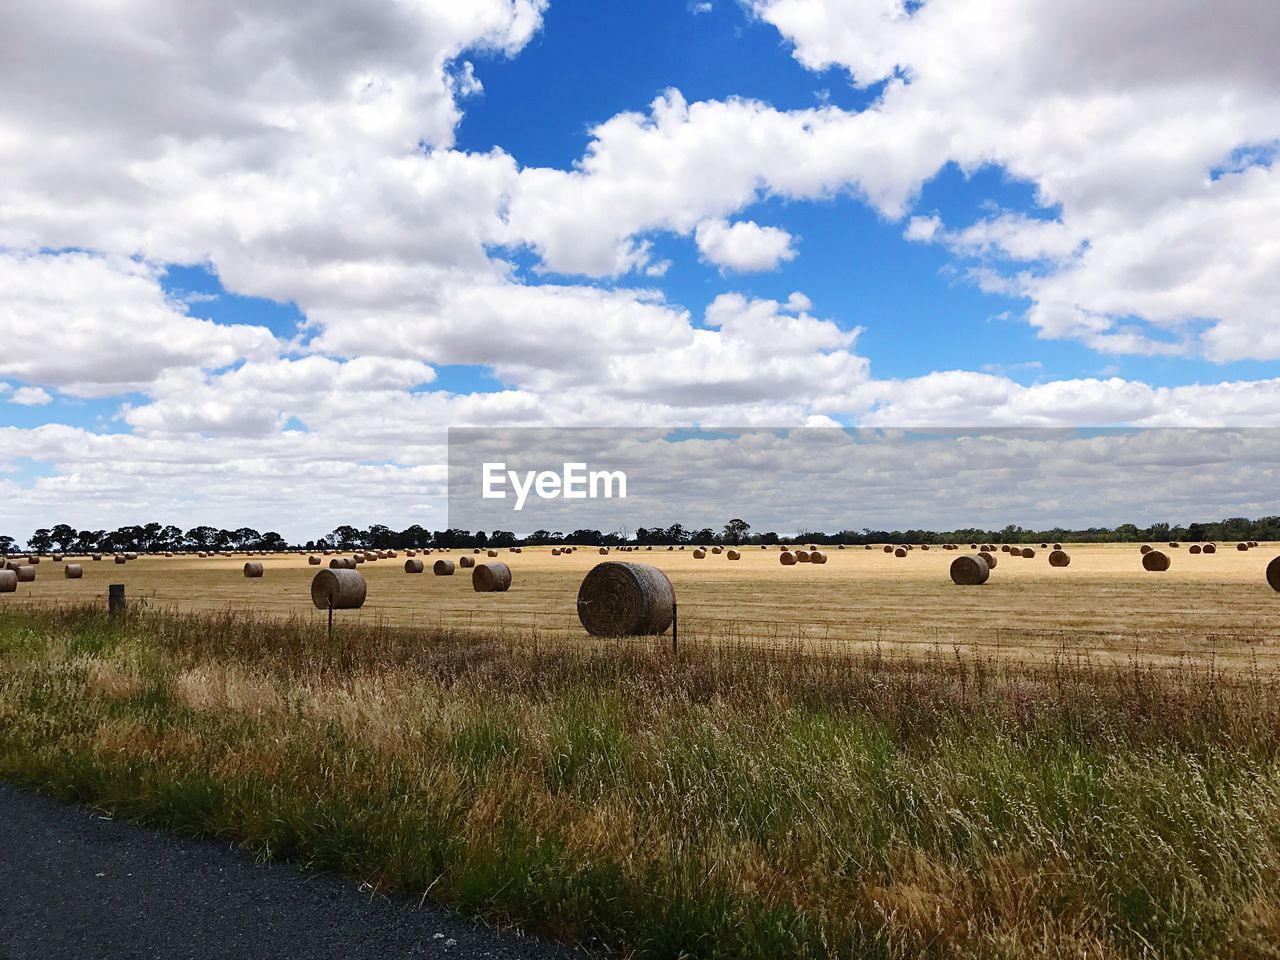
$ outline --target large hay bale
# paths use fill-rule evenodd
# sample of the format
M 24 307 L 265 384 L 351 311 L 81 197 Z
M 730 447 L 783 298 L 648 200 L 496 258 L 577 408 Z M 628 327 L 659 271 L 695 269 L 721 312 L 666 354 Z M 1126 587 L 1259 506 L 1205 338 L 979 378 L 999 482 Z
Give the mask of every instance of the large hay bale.
M 1208 543 L 1203 546 L 1202 551 L 1205 554 L 1216 554 L 1217 549 L 1216 544 Z
M 780 563 L 785 566 L 795 565 L 797 561 L 795 554 L 790 551 L 784 551 L 779 554 Z
M 16 571 L 16 575 L 18 582 L 32 582 L 36 580 L 36 570 L 34 565 L 28 564 L 23 564 L 18 567 Z
M 367 594 L 367 584 L 359 570 L 348 568 L 321 570 L 314 576 L 311 586 L 311 595 L 314 606 L 320 609 L 357 609 L 364 604 Z
M 1268 583 L 1275 591 L 1280 592 L 1280 555 L 1269 562 L 1266 572 L 1266 578 Z
M 1070 565 L 1071 560 L 1070 555 L 1060 549 L 1055 549 L 1049 555 L 1049 563 L 1051 567 L 1066 567 Z
M 64 577 L 67 579 L 81 579 L 83 576 L 83 567 L 79 564 L 69 563 L 64 566 Z
M 986 561 L 990 569 L 995 569 L 998 564 L 998 554 L 993 550 L 989 552 L 981 552 L 977 555 Z
M 308 556 L 308 564 L 317 566 L 321 565 L 322 561 L 320 556 L 314 555 Z
M 1030 559 L 1035 558 L 1036 552 L 1033 548 L 1029 547 L 1021 549 L 1021 557 Z
M 895 548 L 891 545 L 884 545 L 883 552 L 891 554 L 895 552 Z
M 406 550 L 406 557 L 412 558 L 417 556 L 417 552 L 414 550 Z
M 262 578 L 264 571 L 263 564 L 260 562 L 245 562 L 243 569 L 245 578 Z
M 725 555 L 727 560 L 739 560 L 741 556 L 740 551 L 733 549 L 729 549 Z
M 404 568 L 405 574 L 422 574 L 424 571 L 424 561 L 414 558 L 405 559 Z
M 459 564 L 461 568 L 467 569 L 474 568 L 476 564 L 474 557 L 465 555 L 460 557 Z
M 560 549 L 553 547 L 550 552 L 550 556 L 559 556 L 561 553 Z
M 1170 560 L 1167 554 L 1153 549 L 1144 555 L 1142 559 L 1144 569 L 1153 572 L 1160 572 L 1167 571 L 1170 567 Z
M 1011 552 L 1009 545 L 1005 544 L 1001 544 L 1000 551 L 1004 553 L 1008 553 Z
M 908 550 L 904 547 L 900 547 L 893 551 L 895 557 L 904 558 L 908 555 Z
M 472 579 L 472 584 L 474 592 L 505 592 L 510 588 L 512 581 L 511 569 L 505 563 L 494 562 L 477 564 L 473 570 Z
M 981 585 L 986 583 L 989 578 L 991 568 L 985 554 L 980 553 L 960 556 L 954 559 L 950 566 L 950 577 L 956 585 Z
M 706 555 L 706 551 L 700 548 L 695 550 L 694 550 L 692 555 L 694 559 L 703 559 Z
M 577 602 L 579 619 L 589 634 L 596 636 L 642 636 L 662 634 L 670 627 L 674 617 L 675 593 L 669 578 L 659 568 L 646 564 L 607 561 L 596 565 L 587 575 L 580 586 Z
M 820 551 L 811 551 L 809 557 L 810 563 L 820 565 L 826 563 L 828 558 L 826 554 Z
M 795 556 L 797 563 L 806 563 L 810 562 L 811 552 L 807 550 L 795 550 Z
M 455 572 L 455 565 L 452 560 L 442 559 L 437 559 L 433 565 L 433 574 L 437 576 L 452 576 Z
M 38 555 L 29 555 L 26 559 L 26 564 L 34 566 L 40 564 L 42 558 Z M 135 556 L 130 559 L 136 559 L 136 554 Z
M 490 558 L 495 558 L 500 554 L 495 550 L 488 550 L 486 555 Z
M 18 581 L 17 575 L 14 570 L 4 569 L 0 571 L 0 593 L 9 593 L 16 592 Z
M 1192 545 L 1189 549 L 1189 553 L 1194 555 L 1197 554 L 1201 554 L 1202 550 L 1201 545 Z

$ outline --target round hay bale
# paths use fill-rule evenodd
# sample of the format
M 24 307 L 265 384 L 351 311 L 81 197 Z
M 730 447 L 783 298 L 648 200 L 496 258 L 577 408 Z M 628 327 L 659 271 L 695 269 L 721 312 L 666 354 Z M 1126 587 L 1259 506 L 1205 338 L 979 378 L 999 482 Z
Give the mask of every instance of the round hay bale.
M 587 575 L 580 586 L 577 601 L 579 620 L 588 633 L 594 636 L 637 636 L 658 635 L 668 631 L 674 616 L 675 592 L 670 580 L 660 569 L 651 565 L 610 561 L 597 564 Z
M 987 552 L 981 552 L 977 555 L 986 561 L 989 568 L 994 570 L 998 564 L 998 554 L 993 551 Z
M 26 564 L 19 566 L 16 571 L 17 582 L 32 582 L 36 580 L 36 570 L 34 565 Z
M 1194 555 L 1201 554 L 1202 548 L 1198 545 L 1192 545 L 1189 549 L 1189 553 Z
M 322 561 L 320 556 L 314 555 L 308 556 L 308 564 L 317 566 L 321 565 Z
M 555 548 L 553 547 L 550 552 L 550 556 L 558 556 L 562 553 L 559 548 Z
M 1202 552 L 1205 554 L 1216 554 L 1217 549 L 1215 544 L 1211 543 L 1203 545 Z
M 1266 572 L 1266 578 L 1268 583 L 1275 591 L 1280 592 L 1280 555 L 1269 562 Z
M 810 552 L 810 562 L 813 564 L 825 564 L 828 558 L 826 554 L 820 551 L 815 551 Z
M 474 557 L 465 555 L 460 558 L 459 563 L 459 567 L 466 569 L 474 568 L 476 564 Z
M 412 558 L 417 556 L 417 552 L 414 550 L 406 550 L 406 557 Z
M 923 544 L 922 546 L 921 544 L 921 550 L 924 551 L 928 551 L 932 548 L 927 544 Z
M 356 554 L 351 558 L 353 562 L 358 565 L 367 562 L 367 557 L 362 554 Z
M 347 568 L 322 570 L 314 576 L 311 586 L 311 595 L 314 606 L 319 609 L 358 609 L 364 604 L 367 594 L 367 583 L 358 570 Z
M 51 560 L 56 563 L 63 562 L 63 554 L 56 553 L 51 556 Z M 173 553 L 169 553 L 165 555 L 171 557 Z
M 740 552 L 733 549 L 729 549 L 725 555 L 727 560 L 739 560 L 741 556 Z
M 83 567 L 79 564 L 69 563 L 64 566 L 64 577 L 67 579 L 81 579 L 83 576 Z
M 797 563 L 806 563 L 810 562 L 811 552 L 807 550 L 797 550 L 795 553 Z
M 950 566 L 950 576 L 955 584 L 968 586 L 985 584 L 989 578 L 991 568 L 984 554 L 979 553 L 960 556 L 954 559 Z
M 1160 572 L 1167 571 L 1170 567 L 1170 560 L 1167 554 L 1156 550 L 1152 550 L 1143 556 L 1143 566 L 1145 570 L 1153 572 Z
M 1053 550 L 1057 551 L 1061 551 L 1063 548 L 1061 543 L 1054 543 L 1053 546 Z
M 882 552 L 889 553 L 893 553 L 896 551 L 892 545 L 885 545 Z
M 1049 555 L 1049 563 L 1051 567 L 1068 567 L 1071 561 L 1070 555 L 1060 549 L 1055 549 Z
M 1024 558 L 1035 558 L 1036 552 L 1033 548 L 1029 547 L 1021 549 L 1021 556 Z
M 1177 542 L 1169 542 L 1168 546 L 1175 549 L 1179 548 L 1179 543 Z
M 1042 548 L 1040 549 L 1048 549 L 1048 543 L 1041 543 L 1040 547 Z
M 904 558 L 909 554 L 905 547 L 900 547 L 893 551 L 895 557 Z
M 414 558 L 405 559 L 404 568 L 405 574 L 422 574 L 424 571 L 424 561 Z
M 505 592 L 510 588 L 512 581 L 511 569 L 504 563 L 495 562 L 478 564 L 473 569 L 472 579 L 473 591 L 478 592 Z
M 1153 551 L 1153 548 L 1149 545 L 1144 544 L 1140 549 L 1141 554 L 1145 555 Z
M 31 555 L 26 558 L 26 563 L 33 566 L 40 564 L 42 558 L 38 555 Z M 129 558 L 132 559 L 136 559 L 136 554 Z
M 16 592 L 17 588 L 18 580 L 16 572 L 8 569 L 0 570 L 0 593 L 9 593 Z
M 437 559 L 433 565 L 433 574 L 436 576 L 450 576 L 454 575 L 455 569 L 455 565 L 452 560 L 442 559 Z
M 1000 551 L 1004 553 L 1009 553 L 1010 549 L 1009 545 L 1005 544 L 1001 544 Z
M 116 555 L 114 558 L 114 562 L 119 565 L 124 565 L 127 561 L 125 556 L 121 555 Z
M 353 558 L 337 557 L 330 560 L 329 565 L 329 569 L 355 569 L 356 564 Z
M 610 551 L 608 547 L 600 547 L 598 551 L 600 555 L 607 555 Z
M 91 555 L 91 559 L 96 562 L 102 561 L 103 557 L 102 553 L 96 553 Z
M 1245 552 L 1250 549 L 1249 544 L 1244 542 L 1242 542 L 1237 544 L 1237 550 L 1241 552 Z
M 491 558 L 495 558 L 500 554 L 495 550 L 487 550 L 487 556 Z
M 706 551 L 702 549 L 695 549 L 692 554 L 694 559 L 703 559 L 706 555 Z
M 872 546 L 870 544 L 866 544 L 865 546 L 864 544 L 864 550 L 868 551 L 872 550 Z
M 795 554 L 789 551 L 784 551 L 779 554 L 780 563 L 785 566 L 795 565 L 797 561 Z
M 138 553 L 126 553 L 125 556 L 126 560 L 132 561 L 138 559 Z
M 264 571 L 263 566 L 261 562 L 245 562 L 243 569 L 245 578 L 262 578 Z
M 970 548 L 972 550 L 979 550 L 979 545 L 975 543 L 971 543 Z M 983 546 L 983 551 L 987 547 Z
M 723 548 L 720 546 L 713 546 L 711 552 L 716 555 L 723 553 Z

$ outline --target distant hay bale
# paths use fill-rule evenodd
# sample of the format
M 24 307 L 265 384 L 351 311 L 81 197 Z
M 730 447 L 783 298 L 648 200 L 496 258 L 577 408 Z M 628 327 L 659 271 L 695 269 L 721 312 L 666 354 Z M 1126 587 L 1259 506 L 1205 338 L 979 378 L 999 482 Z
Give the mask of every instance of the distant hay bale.
M 114 562 L 119 565 L 123 565 L 127 562 L 126 557 L 122 555 L 116 555 L 114 558 Z
M 367 583 L 358 570 L 347 568 L 322 570 L 316 574 L 311 583 L 311 595 L 314 606 L 319 609 L 358 609 L 364 604 L 367 594 Z
M 324 556 L 329 556 L 333 553 L 332 549 L 325 548 L 322 552 Z
M 927 544 L 923 544 L 922 546 L 921 544 L 921 550 L 924 551 L 928 551 L 932 548 Z
M 9 593 L 16 592 L 18 581 L 17 575 L 15 571 L 5 569 L 0 571 L 0 593 Z
M 867 544 L 865 545 L 864 546 L 864 550 L 869 551 L 873 549 L 871 544 Z
M 733 549 L 729 549 L 725 555 L 727 560 L 739 560 L 742 554 L 737 550 Z
M 558 548 L 553 547 L 550 552 L 551 556 L 559 556 L 561 552 Z
M 700 548 L 695 550 L 694 550 L 692 555 L 694 559 L 703 559 L 706 555 L 706 551 Z
M 979 546 L 979 545 L 975 543 L 971 543 L 970 548 L 970 549 L 974 550 L 978 550 Z
M 69 563 L 64 566 L 64 577 L 67 579 L 81 579 L 83 576 L 83 567 L 79 564 Z
M 720 546 L 714 546 L 711 552 L 717 556 L 723 552 L 723 548 Z
M 104 556 L 100 553 L 95 553 L 91 555 L 91 560 L 97 562 L 101 562 Z
M 1170 567 L 1170 560 L 1167 554 L 1153 549 L 1144 555 L 1142 561 L 1145 570 L 1155 572 L 1160 572 L 1167 571 Z
M 26 558 L 26 563 L 33 566 L 40 564 L 42 558 L 38 555 L 31 555 Z M 136 559 L 136 555 L 135 555 L 129 559 Z
M 1145 555 L 1153 551 L 1153 548 L 1149 545 L 1144 544 L 1140 549 L 1141 554 Z
M 1249 544 L 1244 542 L 1242 542 L 1237 544 L 1237 550 L 1241 552 L 1245 552 L 1250 549 Z
M 16 575 L 18 582 L 34 582 L 36 579 L 36 570 L 34 565 L 29 564 L 19 565 L 16 571 Z
M 882 552 L 889 553 L 893 553 L 896 551 L 892 545 L 885 545 Z
M 455 565 L 452 560 L 442 559 L 437 559 L 432 566 L 434 576 L 450 576 L 454 575 L 455 569 Z
M 601 546 L 598 551 L 600 555 L 607 555 L 610 551 L 608 547 Z
M 1009 545 L 1003 544 L 1000 548 L 1000 552 L 1007 553 L 1011 552 Z
M 56 563 L 63 562 L 63 554 L 56 553 L 51 556 L 51 560 Z M 171 553 L 166 556 L 172 556 Z
M 1203 546 L 1202 551 L 1205 554 L 1216 554 L 1217 549 L 1216 544 L 1208 543 Z
M 1048 549 L 1048 544 L 1046 543 L 1041 543 L 1040 545 L 1041 549 Z
M 996 569 L 998 562 L 998 554 L 994 550 L 987 552 L 981 552 L 977 555 L 986 561 L 990 569 Z
M 1189 549 L 1189 554 L 1199 554 L 1202 552 L 1202 548 L 1198 545 L 1192 545 Z
M 807 550 L 795 550 L 795 556 L 797 563 L 808 563 L 811 559 L 811 552 Z
M 351 557 L 336 557 L 330 560 L 329 569 L 349 569 L 354 570 L 356 567 L 355 559 Z
M 126 560 L 133 561 L 138 559 L 138 553 L 126 553 L 125 556 Z
M 474 557 L 472 556 L 463 555 L 459 561 L 459 566 L 464 569 L 474 568 L 476 564 Z
M 838 550 L 842 550 L 846 549 L 845 545 L 843 544 L 838 544 L 837 547 Z
M 487 550 L 487 556 L 491 558 L 495 558 L 500 554 L 495 550 Z
M 905 558 L 908 554 L 908 550 L 904 547 L 900 547 L 893 551 L 895 557 L 900 558 Z
M 1054 544 L 1053 545 L 1053 549 L 1056 550 L 1062 550 L 1063 548 L 1061 543 L 1056 543 Z
M 417 553 L 415 550 L 406 550 L 406 556 L 410 558 L 416 557 Z
M 1175 549 L 1179 548 L 1179 543 L 1177 542 L 1169 542 L 1168 546 Z
M 473 548 L 473 554 L 477 554 L 477 555 L 481 552 L 479 548 Z
M 1021 549 L 1021 556 L 1028 559 L 1035 558 L 1036 552 L 1033 548 L 1029 547 Z
M 797 561 L 795 554 L 789 551 L 784 551 L 779 554 L 780 563 L 785 566 L 795 565 Z
M 954 559 L 950 566 L 950 577 L 956 585 L 972 586 L 985 584 L 989 578 L 991 568 L 983 553 L 960 556 Z
M 367 562 L 367 557 L 363 554 L 355 554 L 351 559 L 358 565 Z
M 321 557 L 317 555 L 312 555 L 308 557 L 308 564 L 317 566 L 321 565 L 322 561 Z
M 1070 565 L 1071 560 L 1070 555 L 1060 549 L 1055 549 L 1049 555 L 1049 565 L 1052 567 L 1066 567 Z
M 505 592 L 510 588 L 512 581 L 511 569 L 505 563 L 494 562 L 475 565 L 472 576 L 472 584 L 474 592 Z
M 263 577 L 264 570 L 262 562 L 245 562 L 243 569 L 245 578 L 259 578 Z
M 810 563 L 820 565 L 826 563 L 828 558 L 826 554 L 820 551 L 814 551 L 810 552 Z
M 1275 591 L 1280 592 L 1280 555 L 1269 562 L 1266 572 L 1266 578 L 1268 583 Z
M 651 565 L 610 561 L 597 564 L 582 581 L 577 598 L 578 615 L 583 626 L 592 636 L 645 636 L 662 634 L 672 625 L 675 607 L 675 592 L 670 580 L 661 570 Z
M 407 558 L 404 563 L 404 570 L 406 574 L 422 574 L 424 571 L 424 561 L 414 558 Z

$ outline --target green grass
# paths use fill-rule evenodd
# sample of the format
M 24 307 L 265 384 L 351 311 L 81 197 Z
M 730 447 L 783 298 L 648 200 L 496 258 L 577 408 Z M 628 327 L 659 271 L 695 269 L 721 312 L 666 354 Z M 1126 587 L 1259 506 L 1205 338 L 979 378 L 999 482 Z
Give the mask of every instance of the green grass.
M 643 957 L 1276 957 L 1280 926 L 1280 688 L 1266 674 L 1222 675 L 1208 668 L 1105 668 L 1064 660 L 1041 666 L 963 659 L 947 651 L 921 663 L 876 656 L 804 656 L 692 644 L 677 657 L 649 640 L 567 647 L 532 636 L 467 636 L 367 627 L 340 630 L 334 640 L 306 624 L 140 611 L 118 624 L 85 609 L 46 609 L 0 613 L 0 777 L 185 833 L 234 839 L 264 855 L 284 857 L 611 953 Z

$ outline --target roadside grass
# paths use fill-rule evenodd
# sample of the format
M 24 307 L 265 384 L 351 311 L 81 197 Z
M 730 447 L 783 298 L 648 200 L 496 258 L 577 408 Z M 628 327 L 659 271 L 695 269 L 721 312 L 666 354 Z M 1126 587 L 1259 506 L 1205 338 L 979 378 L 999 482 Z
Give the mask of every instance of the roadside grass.
M 189 835 L 214 836 L 415 897 L 430 897 L 475 917 L 632 957 L 1280 957 L 1280 687 L 1271 673 L 1102 666 L 1063 657 L 1040 665 L 963 657 L 948 650 L 906 661 L 874 653 L 808 655 L 693 642 L 676 655 L 653 641 L 562 643 L 527 634 L 468 634 L 362 625 L 340 628 L 333 640 L 311 623 L 137 610 L 119 623 L 91 610 L 65 607 L 0 612 L 0 777 Z

